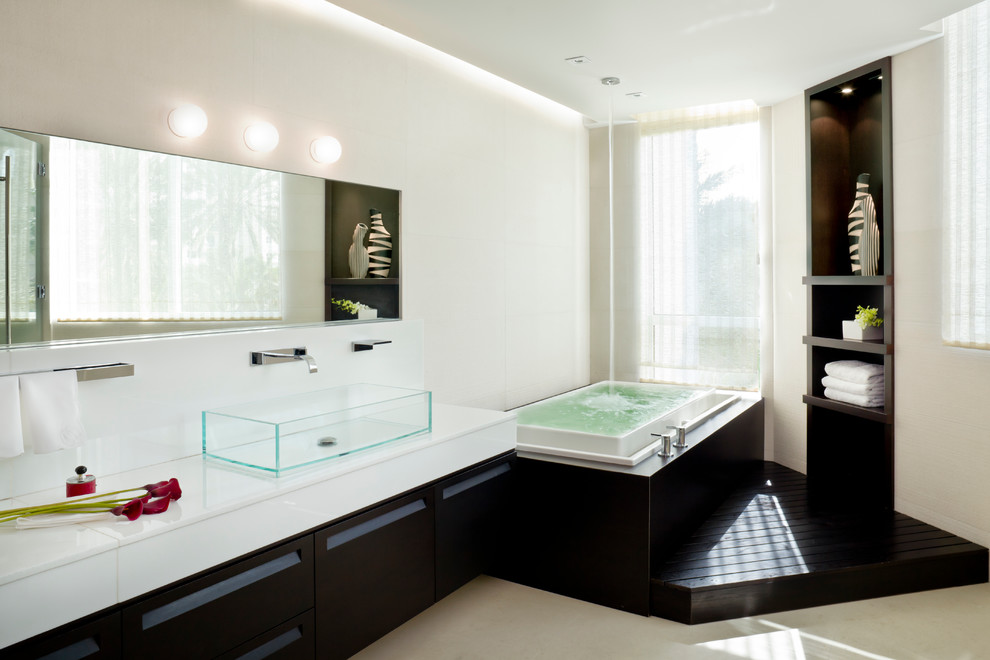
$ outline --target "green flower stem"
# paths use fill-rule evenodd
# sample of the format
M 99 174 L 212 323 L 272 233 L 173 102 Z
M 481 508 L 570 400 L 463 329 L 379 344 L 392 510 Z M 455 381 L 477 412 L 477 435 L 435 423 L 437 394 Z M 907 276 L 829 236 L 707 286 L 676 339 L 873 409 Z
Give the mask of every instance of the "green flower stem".
M 0 523 L 7 522 L 18 518 L 53 513 L 91 513 L 109 511 L 118 505 L 125 504 L 135 498 L 131 497 L 108 499 L 100 499 L 108 496 L 137 491 L 145 491 L 144 487 L 136 489 L 129 489 L 91 496 L 68 502 L 64 502 L 28 507 L 24 507 L 0 511 Z

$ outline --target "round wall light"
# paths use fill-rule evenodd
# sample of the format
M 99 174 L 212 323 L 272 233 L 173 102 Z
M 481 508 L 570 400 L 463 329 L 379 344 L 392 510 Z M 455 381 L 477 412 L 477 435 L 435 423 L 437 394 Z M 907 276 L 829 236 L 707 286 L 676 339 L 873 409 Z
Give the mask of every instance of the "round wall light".
M 206 130 L 208 123 L 207 115 L 201 108 L 193 104 L 184 104 L 173 109 L 168 116 L 168 125 L 170 129 L 176 136 L 184 138 L 193 138 L 202 135 Z
M 278 145 L 279 139 L 279 135 L 277 130 L 272 124 L 265 122 L 259 122 L 246 127 L 244 134 L 244 140 L 247 147 L 252 150 L 258 152 L 267 152 L 271 151 Z
M 310 147 L 310 153 L 312 158 L 317 162 L 323 164 L 331 164 L 339 160 L 342 154 L 342 147 L 339 141 L 335 138 L 331 136 L 323 136 L 312 141 Z

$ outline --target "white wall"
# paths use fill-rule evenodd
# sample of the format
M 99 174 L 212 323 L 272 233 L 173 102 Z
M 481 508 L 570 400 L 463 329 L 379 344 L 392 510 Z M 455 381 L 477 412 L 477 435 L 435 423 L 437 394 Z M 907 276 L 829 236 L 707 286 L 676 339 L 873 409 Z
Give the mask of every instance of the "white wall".
M 895 238 L 895 444 L 895 508 L 985 545 L 990 544 L 990 410 L 986 404 L 990 388 L 990 351 L 944 347 L 941 338 L 941 263 L 942 89 L 942 44 L 941 39 L 893 58 L 893 119 Z
M 182 0 L 136 3 L 125 0 L 93 0 L 86 2 L 9 3 L 0 22 L 0 39 L 8 54 L 0 60 L 0 126 L 201 157 L 402 190 L 403 317 L 423 320 L 425 384 L 437 401 L 503 409 L 585 384 L 589 377 L 588 137 L 580 115 L 318 0 Z M 169 406 L 174 397 L 189 411 L 179 376 L 188 364 L 172 340 L 144 342 L 139 359 L 164 363 L 163 383 L 134 380 L 130 394 Z M 194 141 L 174 137 L 165 126 L 168 110 L 185 101 L 198 104 L 209 114 L 209 131 Z M 275 123 L 282 139 L 269 155 L 249 152 L 240 137 L 246 124 L 258 119 Z M 229 342 L 206 338 L 181 344 L 200 357 L 204 345 L 217 352 L 210 387 L 222 389 L 240 376 L 224 372 Z M 308 157 L 309 141 L 326 133 L 340 138 L 345 153 L 337 165 L 319 166 Z M 9 352 L 20 369 L 48 363 L 51 352 L 17 349 Z M 102 344 L 73 353 L 72 360 L 98 355 L 117 360 L 111 345 Z M 120 414 L 112 405 L 95 404 L 86 414 L 98 420 Z M 0 374 L 8 370 L 9 358 L 0 350 Z M 129 421 L 120 430 L 124 438 L 138 430 Z M 196 442 L 185 436 L 174 441 L 185 448 Z
M 638 230 L 639 216 L 639 127 L 635 122 L 615 125 L 613 132 L 614 243 L 615 307 L 615 379 L 621 381 L 638 381 L 640 377 L 641 328 L 639 318 L 641 249 Z M 591 220 L 590 236 L 591 274 L 591 382 L 607 380 L 610 374 L 609 327 L 610 308 L 609 263 L 609 213 L 608 128 L 601 127 L 590 130 L 591 175 L 590 180 Z
M 940 331 L 941 290 L 942 42 L 937 40 L 894 57 L 892 73 L 895 291 L 895 509 L 985 545 L 990 543 L 990 412 L 986 402 L 990 389 L 990 352 L 943 347 Z M 776 460 L 799 470 L 805 470 L 805 429 L 801 398 L 805 390 L 804 303 L 805 295 L 799 279 L 805 274 L 804 139 L 803 95 L 775 106 L 775 305 L 775 422 L 774 453 Z M 855 461 L 855 447 L 848 444 L 840 449 Z
M 806 229 L 807 225 L 804 124 L 804 94 L 773 106 L 772 118 L 773 136 L 773 366 L 773 394 L 767 405 L 772 424 L 767 424 L 772 433 L 772 453 L 767 457 L 800 472 L 806 472 L 806 411 L 801 397 L 806 389 L 806 351 L 801 339 L 806 333 L 806 291 L 800 280 L 807 270 Z

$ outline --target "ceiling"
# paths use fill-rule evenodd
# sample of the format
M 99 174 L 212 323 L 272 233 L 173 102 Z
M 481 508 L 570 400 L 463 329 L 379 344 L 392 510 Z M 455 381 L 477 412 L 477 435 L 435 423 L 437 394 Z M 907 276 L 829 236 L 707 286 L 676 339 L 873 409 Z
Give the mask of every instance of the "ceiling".
M 598 122 L 607 120 L 609 95 L 613 95 L 616 120 L 641 112 L 744 99 L 767 105 L 789 98 L 822 81 L 879 58 L 901 52 L 937 35 L 930 24 L 975 2 L 971 0 L 613 0 L 492 0 L 331 0 L 335 4 L 563 104 Z M 620 78 L 622 83 L 610 90 L 599 82 L 608 75 Z M 581 55 L 590 61 L 577 66 L 564 60 Z M 640 98 L 626 95 L 642 91 Z

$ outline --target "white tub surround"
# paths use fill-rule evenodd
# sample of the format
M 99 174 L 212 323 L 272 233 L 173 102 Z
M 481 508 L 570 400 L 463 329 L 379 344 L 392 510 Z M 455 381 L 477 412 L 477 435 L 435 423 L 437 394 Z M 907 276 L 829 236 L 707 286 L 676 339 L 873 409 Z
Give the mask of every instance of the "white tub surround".
M 654 475 L 662 468 L 701 445 L 704 441 L 761 401 L 760 395 L 755 393 L 727 391 L 713 391 L 685 405 L 680 411 L 687 413 L 687 421 L 675 414 L 662 424 L 655 422 L 649 425 L 649 431 L 661 432 L 668 423 L 684 425 L 686 429 L 685 438 L 686 447 L 673 446 L 673 456 L 664 457 L 657 454 L 662 446 L 662 438 L 629 456 L 618 456 L 571 449 L 556 446 L 538 447 L 538 452 L 523 442 L 523 433 L 519 433 L 518 452 L 519 457 L 647 477 Z M 566 442 L 566 437 L 561 433 L 562 442 Z M 676 442 L 676 432 L 672 440 Z M 523 431 L 524 427 L 520 425 L 519 430 Z
M 515 416 L 511 413 L 438 405 L 434 407 L 433 432 L 334 460 L 296 475 L 273 478 L 193 456 L 100 478 L 99 493 L 176 477 L 184 493 L 164 514 L 144 516 L 132 522 L 119 518 L 53 528 L 17 530 L 7 525 L 0 529 L 0 611 L 5 612 L 4 626 L 0 627 L 0 648 L 125 601 L 276 542 L 307 531 L 515 448 Z M 60 501 L 65 490 L 52 489 L 5 501 L 4 508 Z

